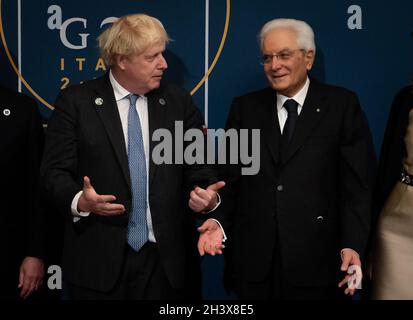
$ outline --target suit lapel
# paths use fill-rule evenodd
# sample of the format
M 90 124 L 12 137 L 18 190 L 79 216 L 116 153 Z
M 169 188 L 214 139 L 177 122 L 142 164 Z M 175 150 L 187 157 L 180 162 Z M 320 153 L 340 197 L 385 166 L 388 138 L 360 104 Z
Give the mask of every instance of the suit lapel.
M 149 130 L 150 149 L 149 162 L 149 189 L 154 180 L 155 172 L 156 174 L 157 165 L 154 164 L 152 160 L 152 152 L 155 146 L 155 143 L 152 139 L 153 134 L 156 129 L 163 128 L 169 128 L 166 124 L 166 116 L 168 108 L 171 108 L 172 106 L 168 104 L 168 99 L 162 95 L 162 90 L 161 88 L 151 92 L 147 95 L 148 99 L 148 108 Z
M 288 146 L 283 149 L 281 163 L 284 164 L 292 157 L 303 144 L 320 120 L 326 114 L 328 107 L 324 102 L 326 97 L 319 83 L 314 80 L 311 80 L 308 92 L 301 112 L 298 118 L 292 138 Z
M 279 160 L 279 151 L 281 140 L 281 134 L 277 112 L 277 106 L 276 93 L 272 88 L 267 88 L 262 97 L 261 103 L 264 107 L 264 113 L 262 121 L 263 125 L 262 127 L 264 131 L 262 136 L 265 137 L 266 144 L 273 159 L 276 165 Z
M 117 158 L 118 158 L 122 171 L 129 186 L 131 186 L 127 154 L 124 137 L 121 121 L 112 86 L 111 86 L 108 74 L 106 74 L 97 84 L 95 91 L 95 95 L 91 97 L 92 99 L 92 103 L 104 125 L 115 152 Z

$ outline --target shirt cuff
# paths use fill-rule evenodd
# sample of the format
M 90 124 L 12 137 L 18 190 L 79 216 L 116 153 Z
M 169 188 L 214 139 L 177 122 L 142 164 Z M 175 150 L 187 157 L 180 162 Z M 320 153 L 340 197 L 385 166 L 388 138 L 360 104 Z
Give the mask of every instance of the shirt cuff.
M 222 231 L 223 235 L 223 239 L 222 242 L 225 242 L 227 239 L 227 237 L 223 228 L 220 222 L 217 220 L 213 218 L 211 218 L 207 220 L 212 220 L 216 222 L 219 226 Z
M 86 212 L 80 211 L 80 213 L 77 209 L 79 199 L 83 192 L 83 190 L 77 193 L 73 199 L 71 205 L 71 212 L 74 217 L 73 218 L 73 222 L 75 222 L 79 221 L 81 217 L 86 217 L 90 215 L 90 212 Z
M 207 214 L 212 212 L 216 210 L 219 206 L 221 203 L 221 199 L 219 193 L 217 193 L 217 202 L 215 206 L 211 209 L 208 211 L 204 211 L 201 213 L 206 214 Z M 217 222 L 219 223 L 218 220 Z

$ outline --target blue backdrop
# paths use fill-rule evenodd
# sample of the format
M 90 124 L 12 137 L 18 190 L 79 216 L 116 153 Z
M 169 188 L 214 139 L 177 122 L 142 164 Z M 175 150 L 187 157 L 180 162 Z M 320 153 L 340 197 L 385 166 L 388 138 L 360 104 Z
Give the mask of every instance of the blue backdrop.
M 198 106 L 204 112 L 209 128 L 223 128 L 232 98 L 267 85 L 259 60 L 257 34 L 264 23 L 273 18 L 287 17 L 305 20 L 313 27 L 316 35 L 317 50 L 316 61 L 312 74 L 323 81 L 348 88 L 357 92 L 371 128 L 375 149 L 379 152 L 389 109 L 392 99 L 400 88 L 410 83 L 413 75 L 413 42 L 410 37 L 413 27 L 413 3 L 402 0 L 383 1 L 371 0 L 346 1 L 298 0 L 288 2 L 273 0 L 143 0 L 139 1 L 69 0 L 0 0 L 1 16 L 0 31 L 3 45 L 0 49 L 0 83 L 35 97 L 45 120 L 50 116 L 54 99 L 61 88 L 101 75 L 106 71 L 99 57 L 95 39 L 111 19 L 129 13 L 142 12 L 158 17 L 164 24 L 172 40 L 166 54 L 169 67 L 166 80 L 176 82 L 191 91 Z M 222 261 L 220 257 L 203 259 L 205 298 L 227 298 L 221 286 Z M 212 69 L 206 83 L 202 81 L 208 69 Z

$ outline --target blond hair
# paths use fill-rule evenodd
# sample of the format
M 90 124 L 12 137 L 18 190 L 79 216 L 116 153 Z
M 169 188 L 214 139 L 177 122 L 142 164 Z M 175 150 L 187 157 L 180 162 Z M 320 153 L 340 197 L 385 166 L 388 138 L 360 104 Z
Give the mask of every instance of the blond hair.
M 98 37 L 98 43 L 101 55 L 107 65 L 111 66 L 115 64 L 116 56 L 120 55 L 129 56 L 142 53 L 151 46 L 158 43 L 163 43 L 167 44 L 170 40 L 168 35 L 161 22 L 156 18 L 143 14 L 131 14 L 120 18 L 115 22 Z

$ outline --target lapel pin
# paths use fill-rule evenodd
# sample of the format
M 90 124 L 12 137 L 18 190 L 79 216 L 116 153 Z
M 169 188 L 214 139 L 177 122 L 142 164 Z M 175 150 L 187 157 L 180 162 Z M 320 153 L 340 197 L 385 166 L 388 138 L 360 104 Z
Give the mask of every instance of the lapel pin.
M 3 110 L 3 114 L 6 116 L 10 116 L 11 112 L 9 108 L 8 110 L 7 108 Z
M 166 105 L 166 101 L 162 98 L 161 99 L 160 97 L 159 102 L 162 106 L 165 106 Z
M 99 106 L 102 106 L 103 104 L 103 99 L 99 97 L 95 99 L 95 104 Z

